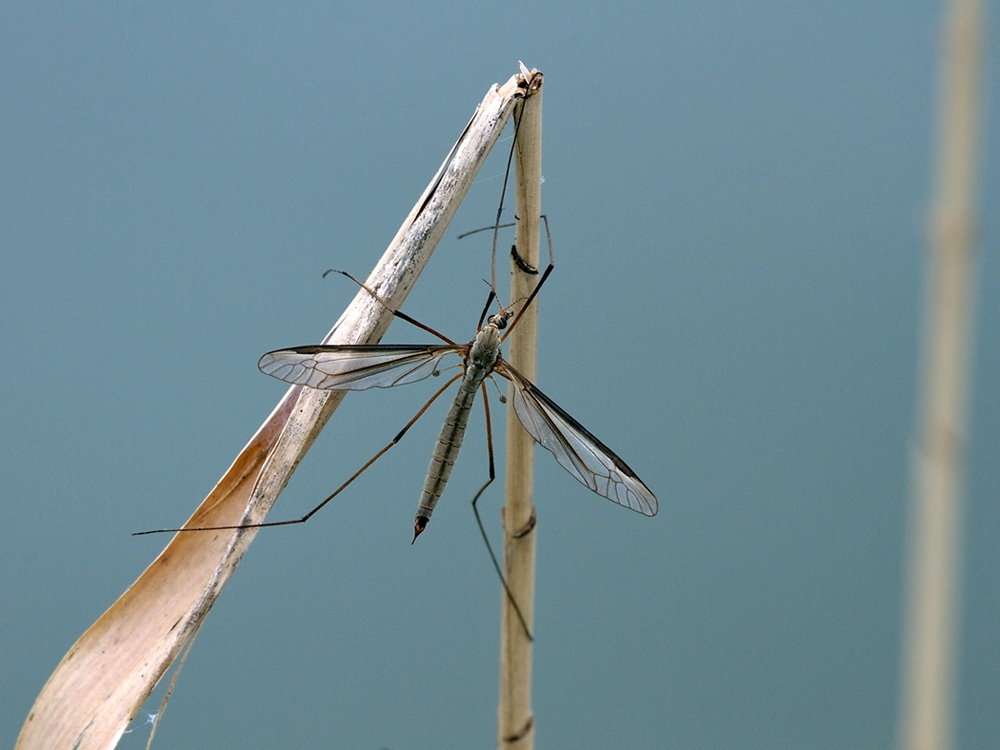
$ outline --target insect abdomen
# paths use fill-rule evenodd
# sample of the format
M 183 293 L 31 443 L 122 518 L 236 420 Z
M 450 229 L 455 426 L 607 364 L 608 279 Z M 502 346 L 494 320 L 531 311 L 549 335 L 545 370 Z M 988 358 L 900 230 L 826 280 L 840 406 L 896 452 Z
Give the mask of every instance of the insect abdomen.
M 444 423 L 431 459 L 423 491 L 415 518 L 414 527 L 414 540 L 423 530 L 429 521 L 435 507 L 445 488 L 462 445 L 471 409 L 479 383 L 465 379 L 462 383 Z

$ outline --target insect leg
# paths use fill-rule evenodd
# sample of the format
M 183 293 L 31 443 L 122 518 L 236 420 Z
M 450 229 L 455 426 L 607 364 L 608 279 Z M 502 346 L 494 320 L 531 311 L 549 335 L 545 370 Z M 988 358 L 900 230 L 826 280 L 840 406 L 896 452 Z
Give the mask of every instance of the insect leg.
M 496 295 L 495 290 L 491 288 L 489 295 L 481 315 L 477 324 L 477 331 L 481 330 L 483 326 L 483 323 L 486 318 L 493 300 L 497 298 Z
M 517 602 L 510 590 L 489 540 L 480 516 L 477 505 L 478 500 L 485 490 L 495 480 L 495 466 L 492 440 L 491 417 L 489 407 L 488 396 L 484 381 L 481 385 L 483 392 L 483 400 L 486 418 L 487 441 L 489 461 L 489 478 L 475 495 L 472 501 L 472 506 L 478 527 L 495 570 L 501 582 L 506 595 L 512 606 L 529 641 L 533 641 L 533 637 Z
M 549 263 L 542 275 L 538 283 L 534 288 L 509 326 L 501 341 L 505 340 L 513 330 L 522 316 L 536 296 L 554 268 L 554 256 L 552 239 L 547 216 L 543 215 L 540 217 L 543 221 L 545 226 L 547 238 L 549 254 Z
M 166 529 L 159 529 L 133 533 L 133 536 L 161 533 L 167 533 L 195 531 L 207 531 L 252 528 L 262 528 L 292 525 L 304 523 L 337 496 L 392 447 L 398 443 L 406 433 L 448 387 L 464 374 L 460 372 L 451 378 L 432 396 L 416 414 L 397 434 L 394 438 L 333 492 L 315 507 L 303 516 L 295 519 L 251 524 L 202 527 L 193 527 Z
M 508 183 L 511 166 L 517 142 L 517 134 L 521 116 L 523 116 L 523 108 L 520 116 L 515 117 L 513 122 L 514 134 L 506 168 L 497 215 L 495 220 L 491 256 L 491 279 L 490 283 L 491 289 L 496 289 L 496 257 L 498 234 L 505 196 Z
M 538 269 L 535 267 L 530 265 L 518 252 L 516 244 L 512 244 L 510 254 L 513 261 L 518 268 L 524 273 L 530 275 L 538 275 Z
M 345 276 L 353 281 L 360 286 L 366 291 L 388 311 L 394 316 L 399 318 L 417 327 L 430 333 L 436 337 L 451 345 L 457 345 L 453 341 L 434 329 L 418 321 L 399 310 L 393 308 L 376 293 L 365 284 L 346 271 L 335 269 L 329 269 L 322 274 L 324 278 L 330 273 L 338 273 Z

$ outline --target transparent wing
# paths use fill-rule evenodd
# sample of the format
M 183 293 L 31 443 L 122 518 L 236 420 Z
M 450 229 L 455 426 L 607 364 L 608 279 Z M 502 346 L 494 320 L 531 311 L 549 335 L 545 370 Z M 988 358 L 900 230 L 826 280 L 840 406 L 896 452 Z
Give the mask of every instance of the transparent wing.
M 385 388 L 419 381 L 434 373 L 445 356 L 452 354 L 463 354 L 467 346 L 435 345 L 309 345 L 269 352 L 260 359 L 258 366 L 262 372 L 289 383 L 329 390 L 363 390 L 375 387 Z
M 518 419 L 533 439 L 553 454 L 560 465 L 587 487 L 601 496 L 648 516 L 656 515 L 658 508 L 657 498 L 626 463 L 578 422 L 507 363 L 503 361 L 495 371 L 507 378 L 515 385 L 513 403 Z

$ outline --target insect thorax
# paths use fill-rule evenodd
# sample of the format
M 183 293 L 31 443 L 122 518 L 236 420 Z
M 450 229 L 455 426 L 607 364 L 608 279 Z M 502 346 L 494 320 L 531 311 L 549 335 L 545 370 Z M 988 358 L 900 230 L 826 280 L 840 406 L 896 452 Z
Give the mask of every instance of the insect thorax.
M 466 377 L 480 381 L 491 373 L 499 357 L 500 345 L 500 336 L 496 327 L 490 323 L 478 332 L 471 346 L 467 360 L 466 369 Z

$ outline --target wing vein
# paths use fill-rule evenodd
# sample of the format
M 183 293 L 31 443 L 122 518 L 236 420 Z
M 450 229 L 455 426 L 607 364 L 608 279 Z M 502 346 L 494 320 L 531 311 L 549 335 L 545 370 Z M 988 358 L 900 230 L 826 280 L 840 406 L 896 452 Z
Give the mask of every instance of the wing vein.
M 559 464 L 589 489 L 614 502 L 648 516 L 654 516 L 658 509 L 658 501 L 651 491 L 622 459 L 528 380 L 504 361 L 496 371 L 515 384 L 513 406 L 520 422 L 534 439 L 553 454 Z
M 387 388 L 420 381 L 437 372 L 442 359 L 451 354 L 463 354 L 467 346 L 435 345 L 310 345 L 273 351 L 265 354 L 257 365 L 262 372 L 289 383 L 306 385 L 327 390 L 363 390 L 375 387 Z

